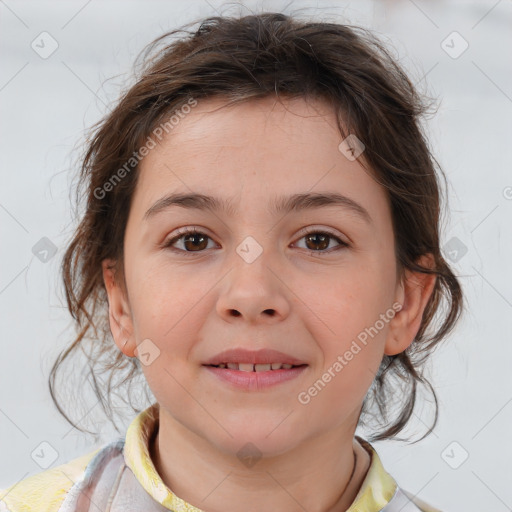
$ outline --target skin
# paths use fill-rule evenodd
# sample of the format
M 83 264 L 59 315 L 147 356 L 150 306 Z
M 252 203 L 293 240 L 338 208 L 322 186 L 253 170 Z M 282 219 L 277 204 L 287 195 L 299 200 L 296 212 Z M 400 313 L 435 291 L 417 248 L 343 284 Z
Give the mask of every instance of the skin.
M 271 509 L 287 512 L 345 511 L 352 503 L 371 464 L 367 453 L 354 438 L 360 408 L 384 354 L 399 354 L 410 345 L 420 326 L 422 315 L 435 283 L 435 276 L 408 272 L 401 283 L 397 276 L 390 206 L 385 191 L 357 161 L 350 161 L 337 149 L 342 139 L 332 110 L 320 100 L 265 98 L 219 109 L 225 103 L 220 99 L 203 100 L 143 159 L 125 233 L 124 280 L 115 277 L 104 260 L 103 274 L 109 300 L 110 324 L 115 342 L 128 357 L 136 357 L 136 346 L 148 337 L 161 353 L 149 366 L 142 365 L 144 375 L 160 406 L 160 427 L 150 453 L 163 482 L 179 497 L 201 509 L 213 512 L 239 512 L 241 502 L 249 512 Z M 267 390 L 246 392 L 233 389 L 201 366 L 210 358 L 229 347 L 274 348 L 309 363 L 300 377 Z M 349 210 L 333 206 L 275 216 L 268 211 L 270 197 L 311 192 L 341 192 L 365 207 L 373 219 L 370 225 Z M 311 387 L 367 326 L 372 326 L 396 301 L 403 307 L 307 405 L 300 404 L 296 396 Z M 200 193 L 232 199 L 233 215 L 172 207 L 144 221 L 144 212 L 163 195 L 176 191 Z M 176 228 L 194 226 L 210 238 L 194 252 L 193 238 L 186 247 L 184 238 L 174 243 L 175 252 L 161 246 L 176 235 Z M 263 253 L 251 264 L 240 257 L 235 249 L 249 235 L 261 245 Z M 344 248 L 332 237 L 327 248 L 314 240 L 309 245 L 301 229 L 309 226 L 350 243 Z M 236 454 L 249 441 L 262 453 L 262 458 L 249 469 Z M 354 463 L 354 451 L 357 455 L 356 471 L 347 488 Z M 432 262 L 430 255 L 423 256 L 422 263 Z

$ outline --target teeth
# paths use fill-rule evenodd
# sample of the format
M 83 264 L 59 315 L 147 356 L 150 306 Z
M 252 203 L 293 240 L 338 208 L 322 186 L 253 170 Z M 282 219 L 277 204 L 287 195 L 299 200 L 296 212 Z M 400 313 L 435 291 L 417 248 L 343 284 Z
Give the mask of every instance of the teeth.
M 284 369 L 291 369 L 293 365 L 289 364 L 280 363 L 262 364 L 255 364 L 255 365 L 248 363 L 222 363 L 216 366 L 220 368 L 226 368 L 234 370 L 250 372 L 255 371 L 266 371 Z
M 256 372 L 261 371 L 270 371 L 271 369 L 271 364 L 255 364 L 254 367 Z

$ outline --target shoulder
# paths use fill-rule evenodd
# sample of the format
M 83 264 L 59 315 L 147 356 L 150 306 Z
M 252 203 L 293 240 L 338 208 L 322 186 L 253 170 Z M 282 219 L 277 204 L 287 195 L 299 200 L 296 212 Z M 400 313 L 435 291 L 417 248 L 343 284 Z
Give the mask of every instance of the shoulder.
M 403 489 L 393 477 L 386 471 L 376 450 L 371 444 L 359 436 L 356 436 L 356 439 L 362 447 L 366 449 L 370 456 L 370 465 L 365 478 L 351 510 L 379 510 L 383 512 L 441 512 L 440 510 L 421 500 L 413 494 Z
M 81 478 L 88 464 L 101 449 L 97 449 L 63 464 L 28 477 L 0 491 L 0 512 L 57 512 L 71 487 Z

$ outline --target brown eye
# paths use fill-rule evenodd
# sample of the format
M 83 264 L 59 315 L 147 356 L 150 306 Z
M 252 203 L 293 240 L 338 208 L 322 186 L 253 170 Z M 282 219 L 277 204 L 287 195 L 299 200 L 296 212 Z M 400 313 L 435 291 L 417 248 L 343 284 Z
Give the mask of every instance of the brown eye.
M 305 240 L 306 249 L 313 254 L 328 254 L 340 248 L 349 246 L 349 244 L 343 241 L 332 233 L 319 231 L 311 231 L 302 236 L 301 240 Z M 338 247 L 334 247 L 332 250 L 327 250 L 333 241 L 337 242 Z
M 306 240 L 306 245 L 309 249 L 313 250 L 318 249 L 322 250 L 328 248 L 331 236 L 319 233 L 308 234 L 305 238 Z
M 204 249 L 207 245 L 207 241 L 208 237 L 201 234 L 188 234 L 183 236 L 184 243 L 184 247 L 185 247 L 187 251 L 192 251 Z
M 208 248 L 208 241 L 213 241 L 209 236 L 204 233 L 193 228 L 184 228 L 174 237 L 164 244 L 164 248 L 179 252 L 202 252 Z M 311 254 L 320 255 L 328 254 L 341 248 L 348 247 L 350 245 L 333 234 L 328 232 L 318 231 L 311 231 L 302 236 L 300 240 L 305 240 L 306 245 L 305 249 Z M 328 250 L 333 240 L 339 245 L 329 250 Z M 181 243 L 181 247 L 176 245 Z
M 207 248 L 210 237 L 203 233 L 194 229 L 187 228 L 164 244 L 164 247 L 183 252 L 200 252 Z M 174 248 L 174 244 L 181 242 L 182 246 L 181 248 Z

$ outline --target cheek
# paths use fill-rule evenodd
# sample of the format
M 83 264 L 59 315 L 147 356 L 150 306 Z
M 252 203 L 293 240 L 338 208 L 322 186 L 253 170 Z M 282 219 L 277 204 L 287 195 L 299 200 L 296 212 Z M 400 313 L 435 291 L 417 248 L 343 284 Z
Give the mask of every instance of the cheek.
M 134 252 L 131 257 L 127 284 L 130 291 L 130 300 L 134 322 L 135 337 L 138 344 L 149 338 L 156 346 L 160 355 L 149 367 L 142 368 L 155 395 L 163 381 L 178 394 L 179 388 L 174 389 L 176 382 L 165 372 L 169 371 L 180 382 L 187 382 L 195 364 L 199 369 L 200 359 L 195 352 L 195 347 L 200 344 L 205 322 L 215 314 L 215 295 L 220 275 L 205 264 L 199 265 L 171 263 L 162 253 L 152 256 L 143 257 Z
M 205 308 L 214 306 L 208 303 L 208 290 L 215 284 L 212 276 L 191 275 L 190 270 L 170 269 L 168 265 L 151 266 L 147 272 L 137 271 L 132 274 L 131 299 L 137 342 L 149 337 L 162 351 L 171 352 L 176 357 L 182 357 L 192 340 L 196 339 L 201 320 L 204 316 L 208 314 Z
M 330 274 L 321 284 L 316 280 L 316 285 L 308 287 L 314 292 L 310 296 L 309 305 L 319 314 L 338 336 L 344 336 L 357 334 L 352 330 L 357 327 L 362 328 L 369 324 L 373 324 L 386 309 L 392 305 L 391 279 L 376 265 L 366 262 L 365 264 L 348 266 L 337 273 Z
M 148 338 L 156 348 L 152 348 L 159 355 L 148 365 L 141 364 L 141 367 L 148 384 L 157 400 L 167 406 L 170 411 L 175 407 L 177 416 L 179 410 L 191 406 L 190 399 L 181 386 L 190 381 L 191 365 L 196 363 L 191 352 L 198 339 L 202 323 L 212 306 L 204 295 L 209 288 L 200 283 L 187 280 L 185 286 L 178 278 L 166 276 L 165 273 L 150 272 L 139 281 L 137 296 L 134 300 L 133 311 L 136 339 L 138 344 L 145 343 Z M 172 404 L 168 402 L 172 396 Z
M 311 311 L 308 315 L 310 319 L 310 329 L 314 334 L 317 342 L 321 347 L 324 358 L 323 365 L 325 369 L 332 367 L 340 356 L 343 360 L 343 371 L 334 372 L 338 375 L 344 373 L 350 382 L 360 380 L 360 370 L 368 374 L 362 381 L 371 380 L 381 361 L 390 321 L 395 313 L 392 307 L 393 300 L 392 273 L 386 275 L 378 264 L 366 264 L 358 268 L 352 267 L 345 272 L 340 272 L 338 279 L 332 279 L 324 289 L 328 292 L 321 294 L 317 291 L 314 297 L 308 305 Z M 323 322 L 318 322 L 319 317 Z

